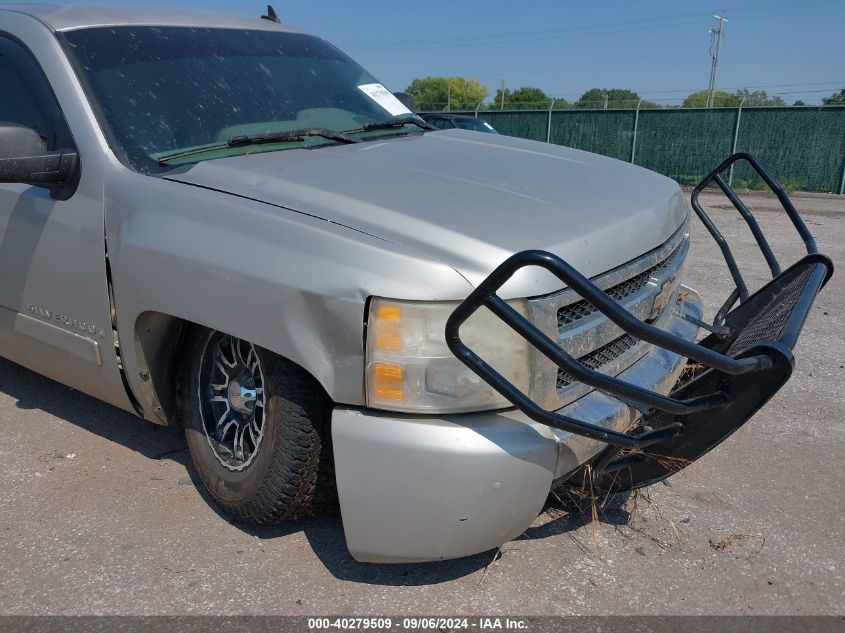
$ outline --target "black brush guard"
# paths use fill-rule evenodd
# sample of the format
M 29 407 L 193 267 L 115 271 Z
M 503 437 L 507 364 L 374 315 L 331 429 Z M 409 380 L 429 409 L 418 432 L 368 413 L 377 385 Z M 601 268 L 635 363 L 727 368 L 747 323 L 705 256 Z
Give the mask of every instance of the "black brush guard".
M 754 156 L 739 152 L 726 159 L 692 191 L 691 205 L 720 248 L 736 286 L 715 316 L 713 326 L 699 323 L 712 333 L 697 344 L 677 337 L 639 320 L 561 258 L 545 251 L 529 250 L 515 254 L 493 271 L 455 310 L 446 323 L 446 341 L 453 354 L 532 420 L 608 444 L 590 463 L 592 492 L 611 492 L 646 486 L 668 477 L 714 448 L 754 415 L 789 379 L 794 365 L 792 351 L 816 296 L 834 272 L 831 260 L 818 252 L 814 239 L 786 193 Z M 496 294 L 517 270 L 535 265 L 548 270 L 628 334 L 688 358 L 684 377 L 667 396 L 590 369 L 572 357 Z M 643 413 L 639 426 L 629 433 L 620 433 L 540 407 L 464 344 L 460 337 L 460 327 L 482 305 L 489 309 L 558 366 L 579 381 L 640 409 Z M 747 161 L 777 197 L 805 245 L 808 254 L 783 272 L 754 216 L 721 175 L 737 161 Z M 699 203 L 700 192 L 710 184 L 718 185 L 748 225 L 772 273 L 772 280 L 751 295 L 727 242 Z

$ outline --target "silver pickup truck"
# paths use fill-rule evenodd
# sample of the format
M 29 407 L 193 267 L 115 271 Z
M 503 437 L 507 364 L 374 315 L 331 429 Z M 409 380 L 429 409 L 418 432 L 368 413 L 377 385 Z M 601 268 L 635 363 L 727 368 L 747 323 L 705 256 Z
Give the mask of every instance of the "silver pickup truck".
M 707 452 L 751 417 L 790 378 L 792 351 L 814 298 L 833 271 L 781 188 L 752 156 L 735 154 L 714 170 L 692 194 L 692 208 L 721 247 L 736 288 L 712 320 L 704 322 L 700 297 L 681 282 L 689 244 L 690 208 L 675 182 L 640 167 L 564 147 L 457 129 L 434 131 L 356 63 L 324 40 L 268 19 L 254 19 L 154 10 L 4 4 L 0 19 L 0 355 L 156 424 L 182 424 L 197 472 L 215 501 L 236 522 L 267 523 L 306 515 L 317 494 L 336 485 L 348 548 L 357 560 L 390 562 L 446 559 L 488 550 L 520 534 L 536 518 L 552 488 L 588 484 L 594 494 L 628 490 L 661 480 Z M 809 254 L 783 271 L 753 216 L 721 175 L 735 162 L 746 161 L 779 196 Z M 728 245 L 697 200 L 705 186 L 719 186 L 748 223 L 772 271 L 772 282 L 750 292 Z

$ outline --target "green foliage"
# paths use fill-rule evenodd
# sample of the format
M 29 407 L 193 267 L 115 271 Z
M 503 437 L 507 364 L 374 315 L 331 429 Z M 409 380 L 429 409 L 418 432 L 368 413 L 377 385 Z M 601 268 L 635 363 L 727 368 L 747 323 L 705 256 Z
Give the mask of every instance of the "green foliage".
M 713 107 L 737 107 L 741 104 L 745 107 L 780 106 L 785 106 L 784 100 L 778 96 L 769 96 L 765 90 L 759 90 L 740 89 L 733 93 L 718 90 L 714 92 Z M 684 108 L 706 107 L 708 90 L 701 90 L 687 96 L 683 103 Z
M 793 104 L 793 106 L 806 106 L 806 104 L 803 100 L 797 99 Z
M 837 93 L 835 93 L 829 97 L 822 98 L 822 103 L 825 105 L 845 105 L 845 87 Z
M 641 107 L 647 107 L 654 108 L 659 106 L 651 102 L 644 101 L 640 104 L 641 98 L 638 93 L 627 89 L 612 88 L 614 89 L 593 88 L 586 91 L 575 104 L 575 108 L 586 109 L 600 109 L 604 108 L 613 109 L 636 108 L 639 103 Z
M 768 96 L 766 91 L 762 90 L 750 91 L 747 89 L 741 89 L 736 91 L 736 97 L 738 97 L 745 107 L 773 106 L 785 106 L 784 100 L 778 96 Z
M 455 77 L 450 78 L 429 76 L 421 79 L 414 79 L 404 91 L 414 98 L 418 110 L 422 111 L 433 110 L 469 110 L 473 109 L 488 96 L 488 88 L 473 78 Z
M 718 90 L 714 92 L 713 107 L 738 107 L 741 99 L 734 94 Z M 686 97 L 682 105 L 685 108 L 699 108 L 707 106 L 708 90 L 702 90 L 691 94 Z
M 548 109 L 552 102 L 552 98 L 547 95 L 543 90 L 535 87 L 522 87 L 512 91 L 506 88 L 504 90 L 504 109 L 508 110 L 533 109 Z M 488 109 L 493 110 L 502 109 L 502 89 L 498 88 L 492 103 L 488 105 Z M 561 98 L 556 98 L 554 102 L 554 110 L 571 108 L 571 103 Z

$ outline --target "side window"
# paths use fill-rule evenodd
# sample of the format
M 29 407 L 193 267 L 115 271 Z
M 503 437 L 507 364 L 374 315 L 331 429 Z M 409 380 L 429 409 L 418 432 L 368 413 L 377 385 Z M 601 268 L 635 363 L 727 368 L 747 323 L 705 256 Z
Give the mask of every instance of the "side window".
M 41 69 L 32 56 L 21 44 L 10 38 L 0 35 L 0 89 L 4 95 L 0 99 L 0 121 L 16 123 L 35 129 L 45 142 L 48 150 L 65 149 L 73 146 L 72 138 L 57 103 L 54 95 Z

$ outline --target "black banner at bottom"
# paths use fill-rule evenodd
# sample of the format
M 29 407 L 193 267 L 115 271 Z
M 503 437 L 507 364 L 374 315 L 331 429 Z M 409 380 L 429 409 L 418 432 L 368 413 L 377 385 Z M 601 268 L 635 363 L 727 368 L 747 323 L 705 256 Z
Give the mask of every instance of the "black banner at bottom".
M 346 616 L 45 616 L 0 616 L 0 633 L 63 633 L 69 631 L 82 631 L 87 633 L 254 633 L 340 631 L 352 630 L 377 632 L 404 631 L 436 631 L 441 633 L 469 631 L 511 631 L 515 633 L 550 633 L 554 632 L 595 633 L 845 633 L 845 616 L 529 616 L 525 617 L 496 615 L 478 616 Z

